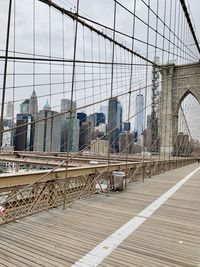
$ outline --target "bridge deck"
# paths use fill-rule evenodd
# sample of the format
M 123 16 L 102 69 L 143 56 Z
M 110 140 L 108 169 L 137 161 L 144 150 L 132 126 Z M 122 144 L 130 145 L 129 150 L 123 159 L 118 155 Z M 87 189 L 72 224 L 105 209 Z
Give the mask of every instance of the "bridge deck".
M 0 227 L 0 266 L 45 266 L 62 267 L 71 266 L 119 228 L 125 224 L 188 174 L 197 168 L 197 164 L 193 164 L 146 180 L 144 184 L 140 183 L 141 182 L 130 184 L 126 192 L 118 193 L 112 193 L 107 196 L 102 194 L 86 198 L 76 202 L 69 208 L 65 210 L 59 209 L 46 212 L 5 225 Z M 185 266 L 189 267 L 200 266 L 200 171 L 198 171 L 154 213 L 142 224 L 134 231 L 113 251 L 103 260 L 97 266 L 106 267 L 116 266 L 125 267 L 142 266 L 146 267 L 167 266 Z M 75 266 L 92 266 L 92 260 L 84 265 L 79 263 Z M 105 251 L 109 247 L 104 247 Z

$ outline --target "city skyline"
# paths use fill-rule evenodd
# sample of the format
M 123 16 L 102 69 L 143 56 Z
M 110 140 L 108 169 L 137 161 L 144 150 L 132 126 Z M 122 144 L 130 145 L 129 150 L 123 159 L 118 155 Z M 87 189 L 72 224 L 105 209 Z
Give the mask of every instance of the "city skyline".
M 83 67 L 76 63 L 75 70 L 75 84 L 72 98 L 77 104 L 77 112 L 82 111 L 89 115 L 95 112 L 100 112 L 102 107 L 109 104 L 109 98 L 113 93 L 113 97 L 121 93 L 127 92 L 126 96 L 118 98 L 123 108 L 123 121 L 128 120 L 128 107 L 127 109 L 129 86 L 123 80 L 120 75 L 121 71 L 119 67 L 114 68 L 112 86 L 111 81 L 112 71 L 108 63 L 112 61 L 112 47 L 109 46 L 109 42 L 102 43 L 101 38 L 91 38 L 84 38 L 85 43 L 79 40 L 77 44 L 77 60 L 98 61 L 104 62 L 107 64 L 99 66 L 91 65 L 84 66 L 84 76 L 83 73 Z M 47 57 L 57 58 L 72 59 L 73 55 L 73 46 L 69 45 L 74 33 L 74 25 L 66 18 L 63 20 L 71 27 L 64 27 L 61 31 L 61 27 L 57 12 L 51 11 L 51 15 L 54 20 L 54 25 L 46 28 L 42 27 L 43 23 L 49 21 L 49 14 L 47 6 L 36 3 L 35 23 L 36 33 L 32 32 L 32 21 L 34 17 L 34 13 L 31 5 L 26 1 L 16 1 L 15 10 L 17 15 L 14 24 L 13 17 L 11 20 L 11 33 L 9 46 L 10 50 L 22 51 L 30 55 L 35 54 L 35 56 L 41 54 Z M 60 112 L 61 104 L 60 105 L 61 98 L 71 99 L 71 94 L 72 84 L 71 80 L 72 64 L 53 64 L 49 67 L 44 64 L 23 64 L 16 61 L 13 63 L 9 62 L 5 103 L 9 103 L 13 102 L 14 115 L 16 123 L 16 116 L 19 112 L 21 102 L 26 100 L 33 91 L 33 88 L 38 95 L 38 110 L 42 110 L 43 105 L 47 98 L 53 110 Z M 142 88 L 142 93 L 146 99 L 146 104 L 147 114 L 151 113 L 150 107 L 148 107 L 151 102 L 151 66 L 147 68 L 143 64 L 144 62 L 136 57 L 134 57 L 133 62 L 133 80 L 131 86 L 132 93 L 131 98 L 131 131 L 134 131 L 137 117 L 134 111 L 136 103 L 135 98 L 141 86 Z M 113 3 L 105 1 L 97 1 L 95 5 L 87 0 L 83 0 L 80 5 L 80 12 L 85 11 L 88 16 L 95 16 L 97 20 L 108 26 L 112 26 L 113 22 L 112 18 L 98 11 L 96 7 L 107 12 L 113 8 Z M 6 16 L 8 7 L 8 3 L 4 0 L 2 0 L 0 4 L 2 15 L 0 18 L 2 26 L 2 31 L 0 34 L 0 42 L 2 46 L 1 54 L 4 55 L 5 42 Z M 129 16 L 123 16 L 122 10 L 119 10 L 117 17 L 117 24 L 119 31 L 131 35 L 132 30 Z M 130 63 L 130 55 L 124 51 L 120 53 L 116 48 L 114 63 L 122 62 L 125 76 L 130 76 L 130 68 L 126 66 Z M 158 48 L 154 53 L 162 59 L 163 63 L 169 61 L 178 64 L 181 58 L 171 58 L 171 54 L 164 52 L 163 57 L 161 52 Z M 134 50 L 143 56 L 146 52 L 146 46 L 141 42 L 135 42 Z M 191 127 L 193 131 L 192 137 L 200 140 L 200 137 L 197 132 L 195 122 L 198 123 L 198 118 L 191 118 L 194 119 Z M 143 18 L 145 6 L 138 2 L 136 9 L 139 15 Z M 137 25 L 139 29 L 137 33 L 142 41 L 145 36 L 142 25 Z M 193 0 L 190 4 L 195 16 L 195 21 L 199 24 L 196 8 Z M 130 50 L 131 44 L 131 40 L 124 37 L 126 41 L 126 45 Z M 127 2 L 127 8 L 133 11 L 133 7 L 132 2 Z M 186 45 L 193 51 L 191 40 L 187 40 Z M 115 39 L 123 41 L 123 37 L 118 32 Z M 155 55 L 150 51 L 148 59 L 153 59 Z M 153 36 L 150 37 L 150 48 L 154 43 Z M 76 6 L 76 1 L 72 1 L 71 9 Z M 156 6 L 152 1 L 151 7 L 154 11 Z M 83 36 L 88 37 L 88 33 L 83 31 Z M 163 9 L 163 3 L 160 3 L 160 9 Z M 99 99 L 106 100 L 98 103 Z M 64 33 L 64 41 L 61 46 L 63 36 Z M 16 88 L 14 96 L 13 94 L 14 88 Z M 173 13 L 175 12 L 174 7 L 172 7 Z M 2 83 L 2 76 L 0 76 L 0 80 Z M 6 104 L 4 109 L 6 115 Z M 142 74 L 146 72 L 146 76 Z M 3 67 L 2 62 L 0 66 Z
M 110 140 L 110 146 L 112 150 L 117 152 L 121 146 L 119 142 L 124 142 L 124 140 L 119 139 L 120 133 L 128 131 L 132 132 L 131 142 L 135 142 L 135 133 L 131 131 L 131 123 L 129 122 L 124 123 L 122 119 L 123 115 L 123 108 L 119 100 L 115 98 L 109 100 L 108 113 L 108 119 L 105 114 L 101 112 L 96 112 L 93 114 L 87 114 L 82 112 L 76 112 L 76 102 L 69 99 L 61 99 L 61 107 L 60 112 L 65 114 L 59 116 L 59 112 L 52 110 L 47 99 L 43 108 L 38 110 L 36 91 L 34 89 L 29 99 L 27 99 L 20 103 L 20 113 L 17 115 L 16 120 L 17 130 L 13 137 L 14 140 L 12 145 L 10 141 L 10 147 L 15 146 L 12 148 L 19 150 L 48 151 L 78 151 L 83 149 L 90 150 L 91 141 L 99 139 L 106 140 Z M 32 124 L 21 127 L 18 126 L 31 122 Z M 8 110 L 12 107 L 11 103 L 8 104 Z M 70 118 L 70 107 L 73 111 Z M 8 145 L 4 136 L 4 144 Z M 10 140 L 10 136 L 6 135 L 8 140 Z M 69 132 L 70 123 L 72 124 Z M 12 117 L 9 121 L 13 121 Z M 70 141 L 67 140 L 70 136 Z

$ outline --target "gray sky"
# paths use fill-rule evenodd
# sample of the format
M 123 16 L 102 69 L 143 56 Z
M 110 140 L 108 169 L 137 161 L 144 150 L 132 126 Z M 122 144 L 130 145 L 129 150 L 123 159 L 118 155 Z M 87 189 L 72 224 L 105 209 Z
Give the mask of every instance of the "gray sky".
M 198 0 L 187 0 L 188 3 L 191 11 L 192 16 L 195 26 L 196 31 L 198 36 L 200 36 L 200 24 L 199 15 L 200 5 L 200 1 Z

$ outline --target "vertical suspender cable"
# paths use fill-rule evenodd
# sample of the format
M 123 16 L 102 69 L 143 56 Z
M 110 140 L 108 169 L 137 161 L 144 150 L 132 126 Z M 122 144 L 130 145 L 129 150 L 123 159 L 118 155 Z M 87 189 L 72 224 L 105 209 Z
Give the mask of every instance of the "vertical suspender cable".
M 129 86 L 128 103 L 128 118 L 127 123 L 128 121 L 128 128 L 130 124 L 130 117 L 131 99 L 132 95 L 131 92 L 133 80 L 133 52 L 131 55 L 131 60 L 130 75 Z M 133 11 L 132 20 L 133 18 L 132 25 L 132 43 L 131 47 L 132 51 L 134 50 L 135 32 L 135 20 L 136 4 L 136 0 L 134 0 L 133 3 Z M 129 137 L 130 133 L 130 129 L 129 127 L 126 133 L 126 175 L 128 171 L 128 164 L 127 166 L 128 160 L 128 155 L 130 151 L 129 145 L 129 141 L 131 140 Z M 134 140 L 134 137 L 133 138 Z M 132 154 L 132 151 L 131 152 Z
M 116 31 L 115 33 L 116 27 L 116 20 L 117 4 L 116 0 L 114 0 L 114 11 L 113 16 L 114 14 L 113 23 L 113 37 L 112 52 L 112 56 L 111 73 L 111 84 L 110 95 L 110 99 L 112 99 L 113 95 L 113 89 L 114 73 L 114 67 L 115 51 L 115 37 Z M 108 163 L 107 161 L 108 167 L 108 173 L 109 171 L 110 161 L 111 145 L 111 134 L 112 133 L 108 132 L 108 143 L 109 141 L 108 148 Z M 109 122 L 109 105 L 108 107 L 108 124 Z M 114 118 L 110 118 L 111 120 Z M 109 126 L 108 129 L 109 131 Z M 111 131 L 113 130 L 112 128 Z
M 14 127 L 15 111 L 15 94 L 16 78 L 16 73 L 15 75 L 16 67 L 16 62 L 14 58 L 13 63 L 13 90 L 12 109 L 12 128 Z M 16 53 L 16 22 L 16 1 L 14 1 L 14 7 L 13 5 L 14 10 L 13 21 L 13 28 L 14 32 L 13 41 L 13 51 L 14 49 L 13 55 L 15 59 Z M 14 135 L 15 131 L 11 131 L 11 146 L 14 150 Z
M 0 124 L 0 147 L 1 149 L 3 138 L 3 126 L 4 112 L 5 96 L 6 92 L 7 74 L 8 56 L 9 43 L 10 39 L 11 18 L 12 8 L 12 0 L 9 1 L 8 13 L 7 28 L 6 41 L 5 58 L 4 67 L 3 82 L 2 95 L 1 110 L 1 114 L 0 119 L 1 117 Z
M 66 199 L 67 181 L 68 169 L 69 157 L 69 153 L 71 138 L 71 131 L 72 119 L 73 105 L 73 101 L 75 85 L 75 81 L 76 63 L 76 56 L 77 48 L 78 30 L 78 20 L 76 19 L 75 23 L 75 27 L 74 44 L 73 58 L 72 75 L 71 86 L 70 111 L 69 125 L 68 134 L 67 152 L 66 165 L 66 169 L 64 187 L 64 195 L 63 206 L 64 210 L 66 206 Z M 78 18 L 79 8 L 79 0 L 77 0 L 77 4 L 76 15 Z
M 148 62 L 146 62 L 146 70 L 145 85 L 145 89 L 144 106 L 144 121 L 143 130 L 145 129 L 146 125 L 147 108 L 147 97 L 148 77 Z M 149 57 L 149 31 L 150 15 L 150 0 L 148 0 L 148 6 L 147 29 L 147 37 L 146 35 L 147 40 L 146 55 L 147 60 Z M 145 159 L 145 153 L 144 138 L 143 140 L 143 157 L 142 162 L 143 160 L 143 174 L 142 178 L 144 183 L 145 174 L 145 170 L 146 168 L 144 163 Z M 144 133 L 143 134 L 144 136 Z

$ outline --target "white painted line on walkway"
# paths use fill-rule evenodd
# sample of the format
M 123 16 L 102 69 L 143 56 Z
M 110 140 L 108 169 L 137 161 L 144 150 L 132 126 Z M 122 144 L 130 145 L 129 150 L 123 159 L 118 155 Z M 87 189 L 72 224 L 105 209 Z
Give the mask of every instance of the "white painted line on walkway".
M 153 202 L 141 212 L 139 213 L 124 225 L 116 231 L 87 254 L 74 264 L 70 267 L 96 267 L 123 242 L 126 238 L 130 235 L 143 223 L 162 205 L 183 185 L 198 171 L 200 170 L 200 167 L 196 169 L 181 180 L 175 185 L 170 189 L 163 194 Z

